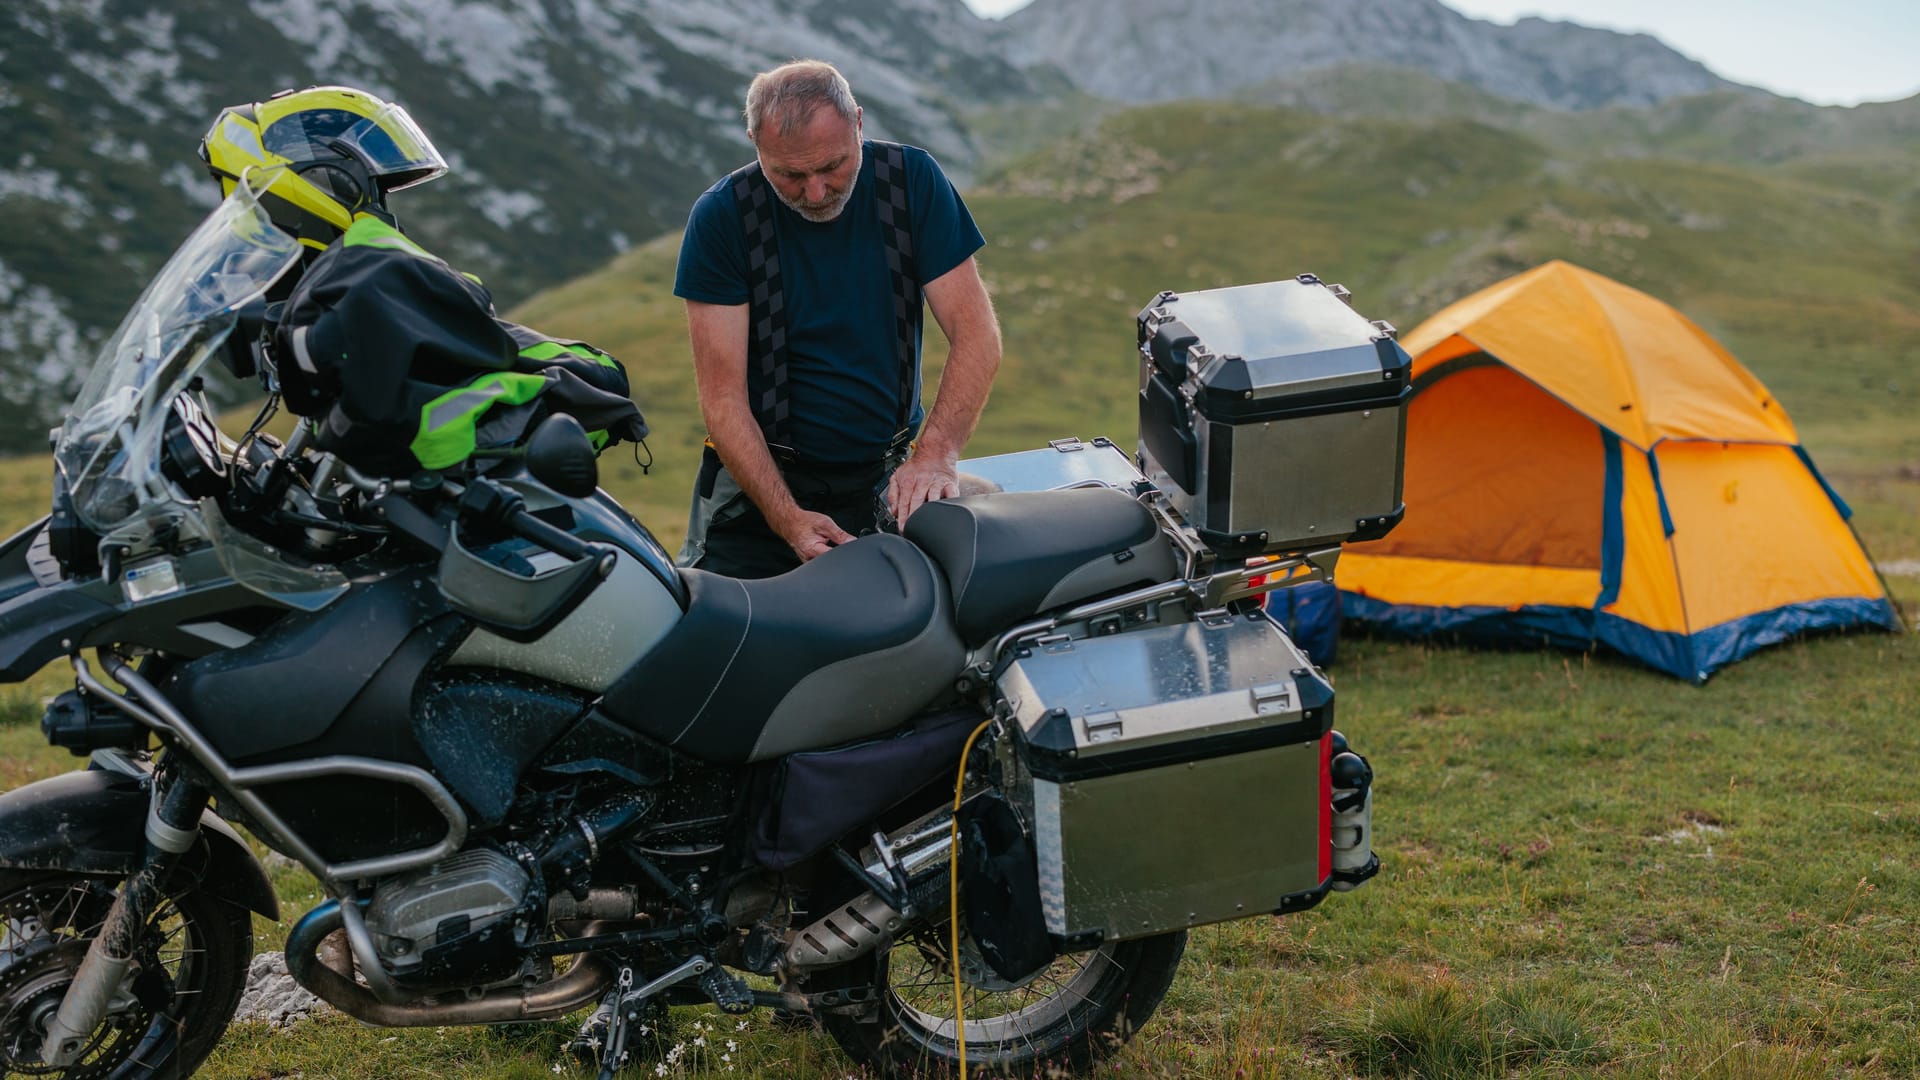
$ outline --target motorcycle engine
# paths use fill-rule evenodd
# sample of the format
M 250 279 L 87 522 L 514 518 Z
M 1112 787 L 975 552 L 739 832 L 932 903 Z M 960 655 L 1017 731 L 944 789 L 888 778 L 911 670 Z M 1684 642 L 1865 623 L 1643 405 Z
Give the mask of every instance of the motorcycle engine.
M 398 980 L 442 984 L 478 981 L 508 976 L 519 966 L 519 950 L 539 932 L 533 921 L 513 917 L 527 903 L 532 883 L 526 871 L 513 858 L 492 849 L 478 849 L 457 854 L 420 872 L 379 885 L 364 918 L 384 965 Z

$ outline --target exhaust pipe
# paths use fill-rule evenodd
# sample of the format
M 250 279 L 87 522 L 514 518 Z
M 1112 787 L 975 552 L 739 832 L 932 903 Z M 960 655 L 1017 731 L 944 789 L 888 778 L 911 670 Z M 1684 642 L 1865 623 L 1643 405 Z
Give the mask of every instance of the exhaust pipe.
M 491 1024 L 556 1018 L 598 999 L 614 984 L 616 975 L 608 961 L 592 954 L 579 955 L 567 973 L 531 988 L 500 988 L 475 999 L 436 1004 L 383 1002 L 345 973 L 318 959 L 323 940 L 346 926 L 337 900 L 330 900 L 307 914 L 295 927 L 287 940 L 285 956 L 289 974 L 298 984 L 350 1017 L 375 1026 L 396 1027 Z

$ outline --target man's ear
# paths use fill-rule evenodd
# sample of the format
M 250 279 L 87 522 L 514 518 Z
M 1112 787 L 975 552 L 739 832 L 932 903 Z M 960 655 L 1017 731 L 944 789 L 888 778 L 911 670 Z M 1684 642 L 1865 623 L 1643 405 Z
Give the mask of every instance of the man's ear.
M 860 135 L 862 131 L 863 108 L 856 105 L 855 127 L 856 125 L 856 136 Z

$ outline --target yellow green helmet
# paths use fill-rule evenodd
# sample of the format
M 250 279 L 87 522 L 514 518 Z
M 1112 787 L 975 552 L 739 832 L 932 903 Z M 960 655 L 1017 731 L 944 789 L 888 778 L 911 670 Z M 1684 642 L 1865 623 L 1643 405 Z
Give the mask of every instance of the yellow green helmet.
M 276 224 L 312 247 L 324 247 L 349 227 L 356 213 L 384 209 L 385 194 L 434 179 L 446 171 L 446 162 L 404 108 L 359 90 L 334 85 L 283 91 L 262 102 L 225 107 L 201 142 L 198 153 L 227 195 L 251 167 L 284 171 L 262 194 L 262 202 Z

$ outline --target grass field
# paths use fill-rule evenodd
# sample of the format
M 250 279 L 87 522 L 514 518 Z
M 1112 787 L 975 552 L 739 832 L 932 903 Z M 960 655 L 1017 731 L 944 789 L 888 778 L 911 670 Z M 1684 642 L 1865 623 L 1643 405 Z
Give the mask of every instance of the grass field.
M 1548 652 L 1479 652 L 1349 639 L 1334 669 L 1342 727 L 1378 768 L 1376 843 L 1387 869 L 1370 885 L 1298 916 L 1231 923 L 1196 932 L 1179 980 L 1159 1015 L 1122 1054 L 1114 1076 L 1341 1076 L 1710 1078 L 1907 1077 L 1920 1072 L 1920 944 L 1913 899 L 1920 891 L 1920 798 L 1910 774 L 1920 755 L 1920 637 L 1857 634 L 1768 650 L 1695 689 L 1610 659 Z M 505 1033 L 451 1029 L 386 1033 L 333 1017 L 280 1033 L 256 1024 L 237 1027 L 204 1074 L 215 1077 L 551 1077 L 568 1033 L 563 1025 Z M 851 1069 L 827 1039 L 774 1032 L 757 1016 L 743 1032 L 713 1012 L 678 1010 L 678 1040 L 707 1039 L 668 1074 L 836 1080 Z M 0 785 L 71 767 L 71 758 L 41 746 L 28 695 L 14 694 L 0 736 Z M 292 917 L 318 899 L 301 873 L 282 871 L 279 883 Z M 285 928 L 259 922 L 261 948 L 277 947 Z
M 1201 929 L 1166 1005 L 1119 1059 L 1112 1075 L 1154 1077 L 1584 1077 L 1724 1080 L 1920 1076 L 1920 785 L 1920 637 L 1873 634 L 1822 638 L 1764 651 L 1695 689 L 1605 656 L 1536 651 L 1486 652 L 1349 638 L 1335 667 L 1341 725 L 1378 769 L 1376 841 L 1387 869 L 1372 884 L 1302 915 Z M 1724 341 L 1778 393 L 1880 561 L 1905 567 L 1920 558 L 1920 249 L 1914 205 L 1781 171 L 1646 159 L 1580 163 L 1518 135 L 1463 123 L 1332 122 L 1276 109 L 1185 105 L 1113 117 L 1101 143 L 1069 140 L 991 177 L 968 199 L 994 243 L 982 258 L 1006 328 L 1008 359 L 972 453 L 1023 449 L 1055 435 L 1132 437 L 1131 313 L 1155 292 L 1317 272 L 1352 286 L 1361 311 L 1410 327 L 1443 302 L 1546 258 L 1565 257 L 1669 298 Z M 651 477 L 615 451 L 603 465 L 604 484 L 675 546 L 699 438 L 667 237 L 628 253 L 606 271 L 537 297 L 515 315 L 551 331 L 588 337 L 622 356 L 655 429 Z M 560 1059 L 566 1029 L 382 1032 L 334 1017 L 285 1032 L 236 1028 L 205 1072 L 215 1078 L 576 1076 Z M 831 1042 L 686 1009 L 676 1016 L 684 1049 L 665 1075 L 831 1080 L 851 1071 Z M 0 788 L 72 766 L 31 724 L 57 676 L 0 693 Z M 27 522 L 45 501 L 46 459 L 0 461 L 0 533 Z M 315 900 L 312 883 L 288 870 L 276 879 L 293 917 Z M 1888 578 L 1909 613 L 1920 608 L 1920 575 Z M 256 925 L 262 948 L 277 948 L 285 927 Z M 930 330 L 929 365 L 936 372 L 944 350 Z

